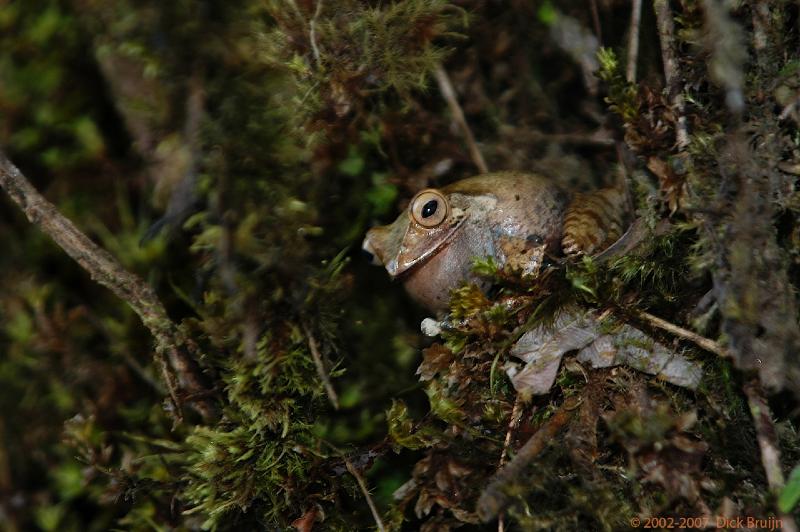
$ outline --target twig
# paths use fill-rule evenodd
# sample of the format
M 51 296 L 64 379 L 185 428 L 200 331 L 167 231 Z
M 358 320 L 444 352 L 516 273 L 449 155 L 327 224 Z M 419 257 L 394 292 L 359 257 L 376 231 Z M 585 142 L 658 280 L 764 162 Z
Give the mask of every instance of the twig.
M 356 480 L 362 493 L 366 500 L 375 521 L 377 528 L 380 532 L 385 532 L 386 529 L 382 521 L 377 509 L 367 488 L 364 478 L 347 458 L 344 458 L 347 469 Z
M 6 433 L 5 426 L 5 422 L 1 416 L 0 419 L 0 445 L 0 492 L 6 497 L 10 496 L 14 490 L 14 482 L 12 478 L 12 469 L 10 463 L 11 462 L 5 441 L 9 441 Z
M 584 85 L 588 93 L 593 96 L 597 94 L 599 82 L 596 72 L 600 66 L 597 54 L 599 47 L 598 36 L 584 26 L 580 20 L 560 12 L 550 27 L 550 35 L 554 42 L 580 66 Z
M 726 105 L 733 115 L 740 115 L 746 103 L 743 91 L 746 75 L 745 70 L 749 68 L 750 56 L 745 44 L 745 34 L 743 28 L 731 15 L 732 6 L 725 2 L 720 2 L 716 0 L 702 0 L 701 4 L 705 15 L 705 21 L 703 32 L 710 56 L 708 68 L 711 79 L 716 83 L 724 87 L 726 93 L 725 100 Z M 757 49 L 756 54 L 759 67 L 763 67 L 762 58 Z M 755 2 L 755 4 L 765 4 L 768 2 Z M 757 33 L 756 27 L 753 33 Z
M 592 257 L 595 262 L 605 262 L 627 254 L 631 252 L 648 239 L 662 235 L 668 231 L 673 227 L 669 220 L 662 220 L 658 222 L 655 228 L 651 230 L 644 219 L 637 218 L 620 238 L 600 253 Z
M 630 24 L 630 29 L 628 45 L 628 52 L 626 74 L 626 80 L 630 83 L 636 82 L 636 74 L 639 44 L 639 35 L 641 22 L 642 0 L 632 0 L 632 4 Z
M 499 467 L 501 467 L 505 464 L 513 433 L 517 428 L 521 420 L 521 415 L 523 402 L 521 394 L 517 394 L 510 417 L 502 451 L 499 463 Z M 504 523 L 504 513 L 500 513 L 498 517 L 498 532 L 504 532 L 505 528 Z
M 615 140 L 615 149 L 618 161 L 618 165 L 620 170 L 617 176 L 616 183 L 612 184 L 619 190 L 624 191 L 625 201 L 625 212 L 630 213 L 635 213 L 634 199 L 632 191 L 631 166 L 629 163 L 629 154 L 623 140 Z
M 756 2 L 752 9 L 753 39 L 753 46 L 756 52 L 757 60 L 762 69 L 766 60 L 764 53 L 768 46 L 767 29 L 769 23 L 770 13 L 768 3 Z
M 317 0 L 317 3 L 315 13 L 309 24 L 309 38 L 315 60 L 318 68 L 321 66 L 320 52 L 317 44 L 316 35 L 316 24 L 322 10 L 323 0 Z
M 496 473 L 493 479 L 480 495 L 477 505 L 477 513 L 484 522 L 488 522 L 500 513 L 507 506 L 509 497 L 504 489 L 520 475 L 527 465 L 541 453 L 572 417 L 575 409 L 580 401 L 574 396 L 566 399 L 562 405 L 519 450 L 514 458 L 506 465 Z
M 288 3 L 299 17 L 304 18 L 302 13 L 299 8 L 295 0 L 288 0 Z
M 665 78 L 665 82 L 669 97 L 677 115 L 676 126 L 676 144 L 681 151 L 688 146 L 689 142 L 685 113 L 683 96 L 680 89 L 677 63 L 674 40 L 674 22 L 668 0 L 654 0 L 653 4 L 656 16 Z
M 331 382 L 323 361 L 317 342 L 308 325 L 304 323 L 303 328 L 306 334 L 310 351 L 319 377 L 322 382 L 330 401 L 334 408 L 338 410 L 339 406 L 338 396 Z
M 769 408 L 761 392 L 760 387 L 756 381 L 747 382 L 743 387 L 754 422 L 763 465 L 765 470 L 768 484 L 772 490 L 779 490 L 785 482 L 780 463 L 780 455 L 776 441 L 777 437 Z
M 549 133 L 533 130 L 527 133 L 534 140 L 576 145 L 593 145 L 606 147 L 615 145 L 615 140 L 610 131 L 604 128 L 601 128 L 589 134 L 575 133 Z
M 601 26 L 600 22 L 598 9 L 597 5 L 596 0 L 590 0 L 590 5 L 593 23 L 595 32 L 598 42 L 602 44 L 602 35 Z
M 674 335 L 694 343 L 698 346 L 705 350 L 716 354 L 722 357 L 729 357 L 730 353 L 716 342 L 712 340 L 653 315 L 646 312 L 638 312 L 636 315 L 651 325 L 666 331 Z
M 768 484 L 773 494 L 779 494 L 784 485 L 785 481 L 781 467 L 779 447 L 777 441 L 776 429 L 767 403 L 757 379 L 743 385 L 743 390 L 747 398 L 751 414 L 753 418 L 760 450 L 762 464 L 766 474 Z M 789 514 L 781 514 L 780 519 L 782 523 L 783 530 L 796 532 L 798 529 L 793 517 Z
M 37 226 L 49 236 L 97 282 L 109 289 L 131 307 L 151 333 L 155 340 L 156 361 L 164 377 L 177 420 L 182 419 L 177 389 L 179 385 L 173 373 L 168 370 L 166 359 L 168 357 L 182 384 L 190 394 L 205 394 L 205 389 L 194 372 L 194 361 L 183 351 L 189 345 L 178 328 L 169 318 L 163 305 L 146 282 L 126 269 L 109 253 L 94 243 L 37 191 L 13 163 L 0 150 L 0 186 L 21 209 L 31 223 Z M 213 417 L 213 407 L 204 400 L 200 400 L 195 405 L 204 417 Z
M 501 467 L 505 464 L 509 447 L 513 433 L 519 425 L 521 418 L 521 412 L 523 403 L 521 394 L 517 394 L 516 398 L 509 421 L 507 431 L 504 442 L 504 446 L 500 457 L 499 466 Z
M 151 377 L 127 350 L 122 350 L 122 357 L 126 363 L 137 376 L 154 389 L 157 393 L 162 394 L 167 392 L 157 379 L 157 377 Z
M 479 149 L 478 148 L 471 130 L 466 120 L 465 116 L 461 107 L 457 100 L 456 94 L 449 77 L 442 65 L 438 65 L 435 71 L 435 76 L 441 92 L 449 107 L 454 118 L 461 129 L 467 143 L 472 161 L 477 167 L 481 173 L 488 173 L 489 169 Z
M 141 243 L 147 242 L 154 238 L 164 229 L 171 231 L 176 227 L 180 227 L 195 210 L 198 203 L 197 180 L 203 154 L 201 138 L 202 125 L 205 115 L 205 109 L 206 95 L 204 85 L 204 73 L 202 67 L 196 66 L 187 84 L 185 115 L 183 134 L 184 143 L 189 152 L 188 164 L 183 176 L 173 188 L 170 194 L 166 209 L 161 218 L 151 225 L 141 239 Z

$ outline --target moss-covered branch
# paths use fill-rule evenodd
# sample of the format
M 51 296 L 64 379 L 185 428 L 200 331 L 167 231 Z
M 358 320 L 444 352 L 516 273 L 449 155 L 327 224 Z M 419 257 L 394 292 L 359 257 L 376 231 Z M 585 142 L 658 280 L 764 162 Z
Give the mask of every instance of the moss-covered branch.
M 192 395 L 192 401 L 204 417 L 212 417 L 214 412 L 200 377 L 195 363 L 187 352 L 188 344 L 180 330 L 169 318 L 164 307 L 150 286 L 140 278 L 127 270 L 109 253 L 97 245 L 82 232 L 51 203 L 42 196 L 12 162 L 0 150 L 0 186 L 20 208 L 31 223 L 35 224 L 84 269 L 95 281 L 109 289 L 132 308 L 156 341 L 155 352 L 179 420 L 182 401 L 178 391 L 179 385 Z M 177 374 L 179 383 L 167 367 L 167 358 Z

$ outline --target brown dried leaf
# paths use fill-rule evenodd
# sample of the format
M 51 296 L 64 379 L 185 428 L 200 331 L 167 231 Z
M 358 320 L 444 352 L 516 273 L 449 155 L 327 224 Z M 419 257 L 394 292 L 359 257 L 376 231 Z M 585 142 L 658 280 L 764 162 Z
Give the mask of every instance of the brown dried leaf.
M 308 510 L 300 517 L 292 522 L 291 526 L 297 530 L 297 532 L 311 532 L 318 516 L 318 510 L 316 505 Z
M 649 157 L 647 163 L 647 168 L 658 177 L 662 194 L 664 195 L 671 213 L 675 213 L 680 206 L 680 203 L 685 194 L 685 180 L 682 176 L 678 176 L 669 164 L 661 159 L 656 157 Z
M 424 381 L 428 381 L 432 379 L 438 374 L 444 372 L 450 365 L 453 360 L 454 356 L 450 349 L 439 343 L 436 343 L 423 350 L 423 360 L 416 372 L 420 376 L 420 380 Z

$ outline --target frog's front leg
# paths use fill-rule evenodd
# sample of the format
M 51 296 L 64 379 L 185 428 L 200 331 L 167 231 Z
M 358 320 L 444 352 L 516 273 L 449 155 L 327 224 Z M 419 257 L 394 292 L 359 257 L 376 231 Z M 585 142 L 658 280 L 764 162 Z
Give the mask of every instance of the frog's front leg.
M 510 236 L 501 236 L 497 239 L 500 250 L 504 258 L 503 263 L 511 269 L 519 272 L 524 276 L 537 275 L 541 270 L 547 249 L 547 245 L 543 241 L 541 237 L 537 235 L 531 235 L 526 238 L 522 238 Z
M 563 229 L 562 248 L 564 254 L 568 256 L 593 255 L 602 251 L 619 239 L 624 232 L 625 224 L 629 210 L 625 194 L 617 189 L 613 188 L 607 188 L 595 192 L 580 194 L 576 194 L 565 212 Z

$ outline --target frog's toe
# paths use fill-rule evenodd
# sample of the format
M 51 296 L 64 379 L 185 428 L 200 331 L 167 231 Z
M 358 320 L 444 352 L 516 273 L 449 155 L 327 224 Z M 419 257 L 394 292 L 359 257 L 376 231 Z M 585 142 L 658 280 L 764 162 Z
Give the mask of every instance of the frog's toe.
M 577 257 L 583 255 L 591 255 L 600 249 L 603 243 L 607 240 L 605 231 L 598 228 L 587 231 L 581 228 L 570 228 L 568 227 L 564 229 L 567 233 L 562 240 L 562 250 L 565 255 L 569 257 Z

